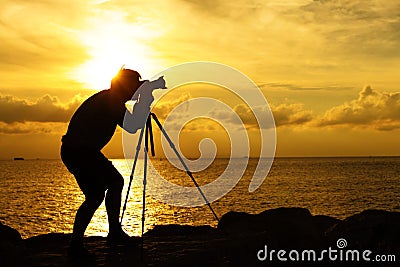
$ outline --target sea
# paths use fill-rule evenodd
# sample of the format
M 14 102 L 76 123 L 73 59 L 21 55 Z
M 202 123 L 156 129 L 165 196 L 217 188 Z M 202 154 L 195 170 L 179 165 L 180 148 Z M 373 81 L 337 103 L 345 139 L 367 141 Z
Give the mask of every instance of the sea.
M 230 161 L 235 167 L 247 160 L 247 167 L 239 181 L 234 188 L 211 204 L 218 217 L 230 211 L 245 212 L 254 214 L 269 209 L 281 207 L 300 207 L 308 209 L 313 215 L 326 215 L 342 219 L 367 209 L 377 209 L 400 212 L 400 157 L 324 157 L 320 158 L 274 158 L 269 174 L 258 189 L 250 193 L 248 188 L 259 159 L 254 158 L 216 159 L 204 170 L 193 172 L 193 176 L 200 186 L 210 183 L 222 174 Z M 50 233 L 71 233 L 75 214 L 84 197 L 73 177 L 60 160 L 31 159 L 33 160 L 0 160 L 0 222 L 18 230 L 24 238 Z M 146 190 L 144 215 L 146 232 L 156 225 L 172 224 L 189 225 L 217 225 L 217 221 L 207 205 L 185 207 L 167 204 L 150 194 L 151 190 Z M 143 159 L 138 159 L 130 190 L 122 224 L 125 231 L 132 235 L 140 235 L 143 211 Z M 166 159 L 153 158 L 148 161 L 167 180 L 177 185 L 194 187 L 193 181 L 186 173 L 172 164 Z M 106 209 L 103 203 L 95 214 L 87 230 L 86 235 L 106 236 L 108 229 Z M 127 192 L 133 162 L 114 158 L 113 163 L 126 180 L 121 201 L 123 207 Z M 151 178 L 145 187 L 151 189 Z M 147 172 L 146 177 L 154 175 L 154 172 Z

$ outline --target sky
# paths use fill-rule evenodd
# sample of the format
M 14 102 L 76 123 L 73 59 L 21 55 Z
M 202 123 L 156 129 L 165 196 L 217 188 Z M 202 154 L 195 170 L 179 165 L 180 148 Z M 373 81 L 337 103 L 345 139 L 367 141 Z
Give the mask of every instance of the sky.
M 399 155 L 400 147 L 400 40 L 400 2 L 379 0 L 282 0 L 278 1 L 260 0 L 204 0 L 169 0 L 141 1 L 129 0 L 101 1 L 16 0 L 0 1 L 0 160 L 16 157 L 35 158 L 59 158 L 60 140 L 73 113 L 82 101 L 99 90 L 108 88 L 111 79 L 122 65 L 139 71 L 146 80 L 168 67 L 190 61 L 210 61 L 229 65 L 241 71 L 256 83 L 267 100 L 274 116 L 277 136 L 276 156 L 388 156 Z M 256 156 L 259 144 L 248 110 L 240 101 L 229 100 L 222 88 L 187 88 L 173 91 L 154 108 L 162 120 L 164 113 L 185 100 L 206 94 L 230 103 L 248 129 L 252 141 L 252 156 Z M 220 157 L 228 155 L 225 131 L 213 121 L 199 121 L 184 128 L 180 142 L 186 156 L 195 157 L 199 155 L 197 143 L 208 137 L 215 138 Z M 120 128 L 104 151 L 110 158 L 122 158 L 121 132 Z

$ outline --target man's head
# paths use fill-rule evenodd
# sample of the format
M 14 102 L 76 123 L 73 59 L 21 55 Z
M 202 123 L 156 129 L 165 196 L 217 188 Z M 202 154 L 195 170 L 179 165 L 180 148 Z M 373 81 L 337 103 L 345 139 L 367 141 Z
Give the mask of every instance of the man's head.
M 112 79 L 111 83 L 111 87 L 110 89 L 115 92 L 116 92 L 125 98 L 130 99 L 135 92 L 140 86 L 140 85 L 144 82 L 139 79 L 141 79 L 141 75 L 136 71 L 122 68 L 114 78 Z

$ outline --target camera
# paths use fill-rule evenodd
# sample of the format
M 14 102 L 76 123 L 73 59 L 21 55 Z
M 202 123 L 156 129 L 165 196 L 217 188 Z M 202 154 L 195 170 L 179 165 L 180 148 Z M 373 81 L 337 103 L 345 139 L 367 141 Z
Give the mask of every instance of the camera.
M 166 80 L 165 82 L 164 76 L 160 76 L 159 78 L 153 81 L 150 81 L 148 82 L 151 89 L 151 90 L 160 89 L 167 89 L 166 84 Z

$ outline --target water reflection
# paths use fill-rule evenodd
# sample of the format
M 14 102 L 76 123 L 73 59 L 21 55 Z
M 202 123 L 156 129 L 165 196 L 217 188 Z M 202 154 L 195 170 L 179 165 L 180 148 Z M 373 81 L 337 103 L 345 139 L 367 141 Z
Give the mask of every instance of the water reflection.
M 398 197 L 400 193 L 400 158 L 338 158 L 300 159 L 279 159 L 275 160 L 270 173 L 262 186 L 253 193 L 248 193 L 248 186 L 257 161 L 250 161 L 244 176 L 233 190 L 212 205 L 219 217 L 229 211 L 239 211 L 255 213 L 268 209 L 286 206 L 306 207 L 314 214 L 323 214 L 343 218 L 370 208 L 394 211 L 400 211 Z M 52 232 L 71 233 L 75 213 L 84 198 L 72 175 L 68 172 L 60 160 L 26 160 L 17 162 L 11 161 L 0 161 L 0 221 L 16 229 L 25 237 Z M 215 226 L 216 222 L 207 206 L 192 208 L 177 207 L 164 204 L 147 195 L 146 200 L 146 231 L 158 224 L 179 224 L 200 225 L 207 224 Z M 132 235 L 141 235 L 142 195 L 142 164 L 140 160 L 131 190 L 123 223 L 127 232 Z M 87 230 L 86 235 L 107 235 L 108 223 L 104 202 L 94 216 Z M 171 182 L 187 186 L 194 186 L 183 171 L 173 169 L 163 161 L 157 161 L 158 167 Z M 226 160 L 218 159 L 211 168 L 193 175 L 202 184 L 212 181 L 226 164 Z M 122 198 L 125 198 L 131 168 L 126 165 L 124 160 L 113 160 L 113 163 L 125 178 L 125 185 Z

